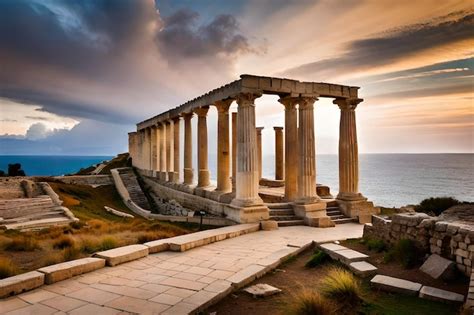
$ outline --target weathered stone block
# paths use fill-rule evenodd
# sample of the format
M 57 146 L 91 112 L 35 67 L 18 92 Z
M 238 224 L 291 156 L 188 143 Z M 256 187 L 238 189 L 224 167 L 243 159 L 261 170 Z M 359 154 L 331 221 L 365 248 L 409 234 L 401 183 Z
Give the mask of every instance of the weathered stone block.
M 459 249 L 456 249 L 454 254 L 457 256 L 460 256 L 464 258 L 468 258 L 469 254 L 470 253 L 466 250 L 458 248 Z
M 447 222 L 439 221 L 441 222 L 436 222 L 435 227 L 435 231 L 438 232 L 446 232 L 448 225 L 448 223 Z
M 455 263 L 451 261 L 436 254 L 433 254 L 428 258 L 420 268 L 421 271 L 427 274 L 436 279 L 451 280 L 456 276 L 456 268 Z
M 260 224 L 262 230 L 266 231 L 277 230 L 278 228 L 278 222 L 274 220 L 267 220 L 265 221 L 261 221 Z
M 123 263 L 141 258 L 147 256 L 149 253 L 149 248 L 144 245 L 140 245 L 131 245 L 117 248 L 97 253 L 93 256 L 105 259 L 108 266 L 114 266 Z
M 419 297 L 430 300 L 446 302 L 455 303 L 462 303 L 464 300 L 464 296 L 460 294 L 432 287 L 427 286 L 423 286 L 420 291 L 419 293 Z
M 79 275 L 85 273 L 105 267 L 105 260 L 100 258 L 95 258 L 89 257 L 66 262 L 44 267 L 37 270 L 45 275 L 45 283 L 50 284 Z
M 380 275 L 376 275 L 370 282 L 375 287 L 385 291 L 399 293 L 416 296 L 420 290 L 422 286 L 421 284 L 405 280 L 387 276 Z
M 34 289 L 44 284 L 44 274 L 37 271 L 33 271 L 0 280 L 0 298 L 2 298 L 20 293 Z
M 169 249 L 169 245 L 170 239 L 159 239 L 161 240 L 157 240 L 145 243 L 143 245 L 147 246 L 149 248 L 149 252 L 150 254 L 159 252 L 166 251 Z
M 462 249 L 466 250 L 467 248 L 467 244 L 463 242 L 459 242 L 458 245 L 459 248 Z
M 354 262 L 349 264 L 349 268 L 357 275 L 362 277 L 366 277 L 374 275 L 377 271 L 377 268 L 371 264 L 367 262 L 363 261 L 358 261 L 360 262 Z

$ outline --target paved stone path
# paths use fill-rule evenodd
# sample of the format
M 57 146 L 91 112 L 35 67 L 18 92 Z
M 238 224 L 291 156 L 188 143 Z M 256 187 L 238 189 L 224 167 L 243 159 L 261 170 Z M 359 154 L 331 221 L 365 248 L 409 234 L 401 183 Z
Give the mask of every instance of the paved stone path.
M 0 301 L 0 312 L 8 314 L 117 314 L 139 313 L 144 314 L 187 314 L 201 310 L 214 303 L 232 291 L 242 287 L 274 268 L 287 257 L 299 252 L 312 242 L 324 242 L 341 239 L 361 237 L 363 226 L 356 224 L 343 224 L 334 228 L 322 229 L 303 226 L 284 227 L 273 231 L 260 231 L 210 244 L 183 252 L 162 252 L 114 267 L 108 267 L 34 290 Z

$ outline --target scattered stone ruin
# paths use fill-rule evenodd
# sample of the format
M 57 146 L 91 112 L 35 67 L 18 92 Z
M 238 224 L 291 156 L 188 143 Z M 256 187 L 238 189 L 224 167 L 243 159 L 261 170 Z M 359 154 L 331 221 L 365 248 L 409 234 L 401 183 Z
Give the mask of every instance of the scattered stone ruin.
M 358 87 L 248 75 L 242 75 L 240 79 L 202 95 L 179 106 L 137 124 L 137 131 L 129 133 L 129 151 L 133 164 L 160 196 L 166 191 L 166 198 L 175 200 L 187 207 L 183 202 L 192 202 L 193 210 L 205 210 L 218 215 L 223 215 L 235 222 L 245 223 L 271 219 L 269 201 L 262 199 L 260 183 L 262 179 L 261 128 L 256 127 L 255 100 L 265 94 L 277 95 L 285 114 L 285 127 L 275 126 L 275 179 L 270 186 L 277 186 L 285 203 L 285 209 L 290 207 L 297 219 L 293 222 L 322 227 L 334 226 L 334 222 L 327 214 L 328 202 L 334 200 L 321 198 L 317 193 L 314 118 L 314 103 L 321 97 L 334 98 L 333 103 L 340 108 L 339 169 L 339 193 L 335 199 L 336 206 L 344 216 L 364 222 L 380 211 L 359 192 L 358 151 L 356 129 L 355 109 L 362 100 L 358 96 Z M 211 185 L 208 164 L 208 143 L 207 116 L 210 106 L 215 106 L 218 112 L 217 153 L 217 186 Z M 198 170 L 193 170 L 193 130 L 191 122 L 195 114 L 198 118 L 197 143 Z M 180 136 L 180 121 L 184 120 L 184 149 L 181 153 Z M 230 105 L 235 101 L 238 107 L 237 113 L 229 113 Z M 184 165 L 181 169 L 180 154 L 184 155 Z M 327 190 L 326 196 L 331 196 Z
M 77 220 L 69 209 L 62 206 L 62 202 L 56 194 L 46 182 L 35 182 L 25 177 L 9 177 L 0 179 L 0 228 L 7 229 L 15 229 L 24 230 L 39 229 L 51 226 L 64 225 Z

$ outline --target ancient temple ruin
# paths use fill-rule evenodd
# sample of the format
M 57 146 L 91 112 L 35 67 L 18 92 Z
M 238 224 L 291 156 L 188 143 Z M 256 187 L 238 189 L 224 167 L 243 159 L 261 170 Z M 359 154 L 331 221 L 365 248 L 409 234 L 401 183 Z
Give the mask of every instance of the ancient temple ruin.
M 255 100 L 265 94 L 277 95 L 285 113 L 285 127 L 275 127 L 276 180 L 284 182 L 283 200 L 294 209 L 295 215 L 307 225 L 325 227 L 334 225 L 326 213 L 327 202 L 318 196 L 316 186 L 316 164 L 314 118 L 313 109 L 318 98 L 326 97 L 334 99 L 333 103 L 340 108 L 339 167 L 339 192 L 335 201 L 344 215 L 362 222 L 378 211 L 359 191 L 358 150 L 356 128 L 355 109 L 362 100 L 358 96 L 358 87 L 248 75 L 242 75 L 240 79 L 202 95 L 175 108 L 137 124 L 137 131 L 129 133 L 129 151 L 134 165 L 147 180 L 152 180 L 154 189 L 172 199 L 178 200 L 197 210 L 204 210 L 217 214 L 222 214 L 235 222 L 256 222 L 269 219 L 271 202 L 264 202 L 259 194 L 261 175 L 261 144 L 258 140 L 260 131 L 256 126 L 255 111 Z M 208 149 L 207 114 L 210 106 L 215 106 L 218 112 L 217 155 L 217 187 L 211 186 L 208 165 Z M 192 120 L 195 115 L 198 120 L 197 134 L 198 144 L 198 170 L 193 170 Z M 184 152 L 180 152 L 180 124 L 184 120 Z M 229 107 L 234 100 L 238 106 L 237 113 L 232 113 L 231 128 L 230 123 Z M 181 170 L 180 153 L 184 155 L 184 164 Z

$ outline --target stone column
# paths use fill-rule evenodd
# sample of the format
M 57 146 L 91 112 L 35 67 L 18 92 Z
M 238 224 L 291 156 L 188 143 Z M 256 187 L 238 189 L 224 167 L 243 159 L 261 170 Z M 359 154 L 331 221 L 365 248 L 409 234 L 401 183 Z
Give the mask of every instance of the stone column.
M 256 122 L 255 115 L 255 106 L 254 101 L 260 94 L 242 93 L 237 96 L 238 111 L 237 118 L 237 156 L 236 187 L 236 196 L 231 205 L 238 207 L 263 206 L 263 202 L 258 193 L 259 185 L 258 162 L 258 156 L 255 126 Z
M 191 120 L 194 114 L 192 113 L 184 113 L 183 116 L 185 124 L 184 150 L 184 183 L 188 185 L 193 185 L 193 173 L 192 156 L 193 158 L 192 151 L 192 127 Z
M 208 167 L 208 150 L 207 127 L 207 114 L 210 107 L 206 106 L 194 110 L 198 117 L 198 187 L 205 187 L 210 185 L 210 175 Z
M 156 173 L 156 177 L 160 177 L 161 168 L 160 164 L 161 154 L 160 148 L 161 142 L 161 131 L 160 126 L 159 124 L 154 126 L 156 131 L 156 144 L 155 142 L 156 148 L 156 163 L 155 167 Z
M 237 149 L 237 113 L 233 112 L 232 115 L 232 191 L 236 192 L 235 191 L 236 187 L 236 173 L 237 167 L 236 163 Z
M 285 106 L 285 125 L 284 129 L 285 131 L 285 170 L 285 200 L 289 201 L 293 201 L 297 198 L 298 186 L 298 136 L 297 113 L 296 104 L 297 106 L 297 98 L 286 97 L 279 99 L 279 102 Z
M 140 169 L 142 168 L 142 150 L 143 140 L 142 136 L 144 131 L 138 130 L 136 136 L 137 146 L 136 157 L 137 155 L 136 162 L 136 167 Z
M 136 162 L 137 163 L 136 149 L 137 145 L 136 132 L 131 132 L 129 133 L 128 134 L 128 140 L 129 150 L 128 148 L 129 153 L 129 157 L 130 157 L 132 162 L 132 166 L 136 167 L 137 166 Z
M 173 118 L 173 133 L 174 137 L 173 142 L 173 172 L 172 181 L 176 183 L 178 183 L 180 179 L 180 116 Z
M 316 161 L 315 148 L 314 125 L 314 102 L 318 99 L 306 97 L 299 100 L 299 126 L 298 130 L 299 146 L 299 165 L 298 188 L 298 203 L 308 204 L 319 201 L 319 198 L 316 193 Z
M 265 128 L 263 127 L 258 127 L 256 128 L 257 146 L 257 159 L 258 167 L 259 181 L 262 177 L 262 134 L 262 130 Z
M 284 157 L 283 152 L 284 148 L 283 143 L 283 127 L 274 127 L 275 135 L 275 179 L 278 180 L 283 180 L 284 178 Z
M 151 132 L 150 128 L 145 128 L 144 145 L 144 169 L 146 170 L 150 170 L 151 168 Z
M 337 197 L 338 199 L 347 200 L 359 200 L 364 198 L 359 192 L 359 174 L 358 151 L 355 110 L 357 106 L 363 99 L 337 99 L 332 101 L 339 106 L 341 112 L 340 121 L 339 152 L 339 193 Z
M 166 152 L 166 140 L 167 136 L 166 131 L 166 123 L 162 121 L 160 128 L 161 141 L 160 146 L 160 178 L 162 181 L 166 181 L 167 177 L 167 173 Z
M 216 190 L 220 192 L 228 192 L 232 189 L 229 174 L 230 159 L 229 134 L 229 108 L 234 99 L 225 100 L 214 102 L 218 112 L 218 131 L 217 154 L 217 186 Z
M 156 126 L 153 126 L 149 129 L 151 129 L 151 165 L 152 175 L 155 176 L 157 169 L 156 170 L 157 162 L 157 131 Z
M 172 121 L 167 121 L 166 124 L 166 163 L 167 167 L 166 170 L 168 174 L 168 181 L 172 181 L 173 179 L 174 174 L 173 161 L 173 145 L 172 141 L 173 137 L 173 128 Z

